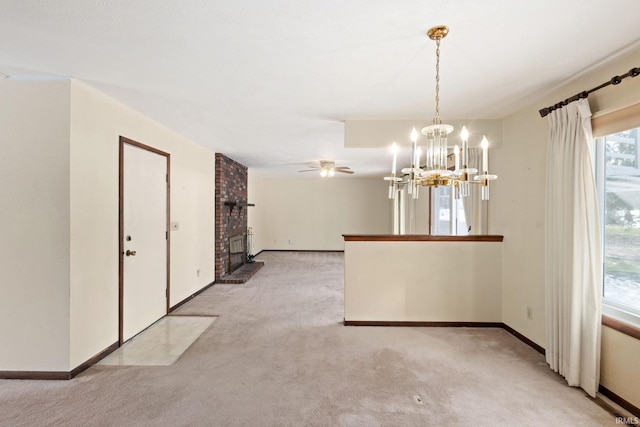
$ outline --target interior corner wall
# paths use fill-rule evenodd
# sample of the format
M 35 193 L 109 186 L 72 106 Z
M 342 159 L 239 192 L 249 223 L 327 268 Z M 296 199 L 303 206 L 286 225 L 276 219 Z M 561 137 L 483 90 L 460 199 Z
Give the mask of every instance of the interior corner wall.
M 252 228 L 255 253 L 259 250 L 344 250 L 343 234 L 389 234 L 392 230 L 392 203 L 387 197 L 387 183 L 379 178 L 337 177 L 330 178 L 310 177 L 299 178 L 269 177 L 253 173 L 249 170 L 249 195 L 256 206 L 249 209 L 249 224 Z
M 546 168 L 546 156 L 548 133 L 548 119 L 540 117 L 538 110 L 582 91 L 598 85 L 614 76 L 623 74 L 632 68 L 640 65 L 640 47 L 586 74 L 562 87 L 546 98 L 505 118 L 503 122 L 503 147 L 491 151 L 492 161 L 499 179 L 492 184 L 489 220 L 489 233 L 504 235 L 503 250 L 503 322 L 541 346 L 546 347 L 545 328 L 545 304 L 544 263 L 545 241 L 544 237 Z M 627 358 L 607 359 L 612 354 L 637 352 L 637 339 L 624 335 L 612 340 L 603 338 L 602 364 L 609 367 L 602 370 L 601 383 L 636 406 L 640 406 L 640 396 L 628 393 L 628 381 L 623 377 L 637 368 L 636 363 Z M 589 102 L 593 113 L 620 108 L 640 101 L 640 78 L 628 78 L 617 86 L 610 86 L 589 95 Z M 527 319 L 527 306 L 532 308 L 533 318 Z M 603 327 L 603 336 L 610 333 L 607 327 Z
M 540 118 L 534 106 L 524 113 L 506 118 L 503 123 L 503 147 L 493 150 L 490 154 L 494 171 L 500 178 L 491 183 L 491 197 L 489 203 L 489 234 L 503 234 L 503 273 L 502 312 L 503 322 L 539 345 L 546 346 L 545 315 L 544 253 L 545 249 L 544 233 L 546 181 L 546 140 L 547 136 L 546 121 Z M 531 308 L 532 320 L 527 317 L 527 308 Z
M 0 371 L 32 371 L 65 372 L 69 370 L 69 250 L 70 246 L 69 199 L 69 119 L 70 81 L 16 81 L 0 79 L 0 140 L 3 144 L 0 159 L 0 197 L 2 201 L 0 241 Z
M 192 142 L 80 81 L 71 79 L 70 190 L 71 257 L 70 284 L 71 370 L 118 341 L 118 221 L 119 137 L 123 136 L 171 154 L 170 175 L 170 222 L 178 222 L 178 230 L 172 230 L 170 237 L 170 306 L 174 305 L 214 281 L 214 153 Z

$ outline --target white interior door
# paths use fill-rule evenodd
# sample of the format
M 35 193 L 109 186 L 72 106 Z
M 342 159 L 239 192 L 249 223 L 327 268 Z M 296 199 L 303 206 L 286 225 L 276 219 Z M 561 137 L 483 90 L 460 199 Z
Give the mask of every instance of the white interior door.
M 122 235 L 124 239 L 123 244 L 122 306 L 122 340 L 127 341 L 166 314 L 167 304 L 167 157 L 139 147 L 125 143 L 123 147 L 123 224 Z

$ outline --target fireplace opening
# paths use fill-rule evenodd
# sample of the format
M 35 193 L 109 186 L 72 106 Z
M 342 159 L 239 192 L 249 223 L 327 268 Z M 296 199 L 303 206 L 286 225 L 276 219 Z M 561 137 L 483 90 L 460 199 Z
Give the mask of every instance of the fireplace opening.
M 228 267 L 227 271 L 231 273 L 241 267 L 244 263 L 246 259 L 246 238 L 244 234 L 242 234 L 229 238 L 229 250 Z

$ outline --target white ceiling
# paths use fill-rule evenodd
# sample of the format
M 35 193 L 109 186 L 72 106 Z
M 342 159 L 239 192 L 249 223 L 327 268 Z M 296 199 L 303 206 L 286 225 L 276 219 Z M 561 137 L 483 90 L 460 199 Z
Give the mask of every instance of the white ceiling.
M 435 43 L 424 34 L 432 26 L 446 24 L 452 31 L 442 43 L 441 70 L 441 115 L 445 118 L 496 119 L 545 96 L 571 77 L 640 41 L 640 0 L 539 0 L 526 2 L 511 0 L 153 0 L 122 1 L 88 0 L 0 0 L 0 72 L 14 78 L 76 77 L 198 143 L 264 172 L 295 174 L 309 162 L 327 158 L 352 167 L 358 176 L 376 174 L 381 177 L 390 165 L 389 154 L 383 149 L 344 149 L 343 144 L 344 119 L 430 119 L 434 113 Z

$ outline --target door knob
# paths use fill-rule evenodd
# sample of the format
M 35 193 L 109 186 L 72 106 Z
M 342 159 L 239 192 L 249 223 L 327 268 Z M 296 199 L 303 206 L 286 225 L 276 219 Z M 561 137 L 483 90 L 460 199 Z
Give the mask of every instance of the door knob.
M 134 256 L 136 255 L 136 251 L 127 250 L 125 253 L 126 256 Z

